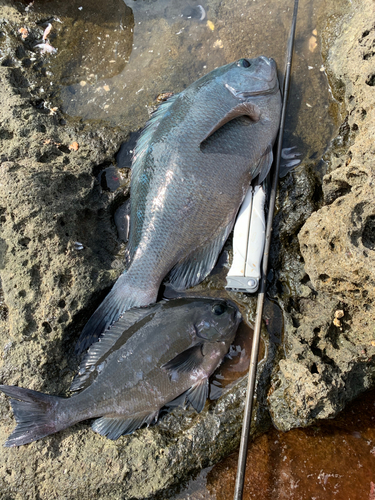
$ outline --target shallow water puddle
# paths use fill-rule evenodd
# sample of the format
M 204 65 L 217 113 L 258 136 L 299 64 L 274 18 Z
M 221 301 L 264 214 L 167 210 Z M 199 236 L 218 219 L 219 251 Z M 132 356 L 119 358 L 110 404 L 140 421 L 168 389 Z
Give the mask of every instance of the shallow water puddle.
M 285 47 L 290 25 L 293 3 L 276 0 L 188 0 L 137 0 L 108 0 L 104 10 L 98 0 L 48 1 L 48 12 L 55 11 L 50 38 L 52 45 L 58 49 L 57 55 L 45 56 L 54 79 L 58 78 L 62 85 L 63 110 L 68 114 L 86 119 L 101 119 L 133 131 L 137 130 L 144 125 L 157 102 L 157 96 L 166 92 L 178 92 L 214 68 L 242 57 L 253 57 L 263 54 L 275 59 L 279 68 L 283 72 Z M 326 8 L 323 1 L 304 0 L 300 2 L 293 73 L 285 142 L 289 145 L 297 145 L 305 157 L 319 158 L 329 143 L 338 124 L 329 112 L 333 102 L 329 92 L 321 54 L 321 34 L 327 15 L 326 9 L 330 9 L 329 16 L 340 10 L 347 0 L 341 0 Z M 33 8 L 43 14 L 44 1 L 35 2 Z
M 298 429 L 283 433 L 274 429 L 257 439 L 249 447 L 243 500 L 262 500 L 266 499 L 279 500 L 331 500 L 336 498 L 348 500 L 375 500 L 375 393 L 374 389 L 355 402 L 336 419 L 323 421 L 317 426 L 305 429 Z M 212 468 L 206 469 L 173 499 L 208 500 L 225 500 L 233 498 L 234 486 L 238 456 L 236 452 Z

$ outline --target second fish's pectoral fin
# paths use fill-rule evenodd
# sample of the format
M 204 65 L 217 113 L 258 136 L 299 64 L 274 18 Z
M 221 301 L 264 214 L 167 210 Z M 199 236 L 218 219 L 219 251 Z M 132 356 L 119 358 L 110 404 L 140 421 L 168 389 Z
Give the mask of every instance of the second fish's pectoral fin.
M 262 183 L 267 176 L 271 168 L 273 161 L 273 156 L 272 145 L 269 145 L 260 159 L 256 169 L 253 175 L 253 179 L 257 178 L 256 179 L 256 184 L 258 185 Z
M 101 359 L 105 357 L 110 350 L 117 342 L 121 337 L 121 344 L 124 344 L 134 331 L 127 333 L 130 328 L 148 315 L 152 320 L 154 308 L 160 307 L 160 303 L 154 305 L 149 308 L 136 308 L 126 311 L 121 318 L 103 333 L 98 341 L 91 345 L 91 346 L 82 360 L 78 372 L 73 381 L 70 388 L 71 391 L 77 391 L 85 388 L 91 384 L 92 380 L 90 376 L 94 370 L 93 368 Z
M 169 372 L 185 373 L 192 371 L 199 368 L 203 360 L 204 356 L 202 351 L 203 343 L 199 343 L 187 349 L 168 362 L 161 367 Z
M 255 105 L 249 102 L 242 102 L 230 110 L 221 120 L 217 122 L 207 134 L 202 138 L 201 143 L 203 142 L 214 133 L 223 126 L 230 121 L 241 116 L 247 116 L 254 122 L 259 121 L 260 117 L 260 109 Z
M 208 396 L 209 390 L 208 378 L 204 378 L 198 382 L 193 386 L 189 390 L 186 395 L 188 401 L 199 414 L 203 409 Z
M 129 418 L 113 417 L 115 418 L 106 417 L 102 417 L 96 420 L 92 425 L 92 429 L 96 432 L 112 440 L 117 440 L 122 435 L 126 435 L 132 433 L 144 424 L 149 425 L 158 418 L 159 411 L 148 414 Z
M 183 290 L 194 286 L 202 281 L 211 271 L 213 269 L 224 244 L 228 237 L 232 229 L 234 223 L 234 219 L 221 231 L 214 241 L 211 242 L 207 245 L 197 250 L 183 261 L 177 264 L 171 271 L 166 281 L 171 284 L 176 290 Z

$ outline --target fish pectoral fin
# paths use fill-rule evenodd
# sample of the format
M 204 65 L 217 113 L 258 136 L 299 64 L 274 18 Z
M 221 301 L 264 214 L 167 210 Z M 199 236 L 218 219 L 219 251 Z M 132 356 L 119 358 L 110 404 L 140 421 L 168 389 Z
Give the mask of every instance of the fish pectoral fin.
M 248 116 L 253 122 L 258 122 L 260 118 L 260 109 L 255 104 L 248 102 L 242 102 L 233 108 L 218 121 L 212 128 L 203 138 L 201 141 L 201 144 L 203 142 L 214 133 L 223 126 L 230 121 L 241 116 Z
M 117 440 L 122 435 L 127 435 L 132 433 L 144 424 L 150 425 L 154 421 L 156 421 L 159 413 L 159 411 L 148 414 L 143 414 L 139 416 L 129 418 L 113 417 L 115 418 L 103 417 L 96 420 L 92 425 L 92 429 L 96 432 L 112 440 Z
M 260 185 L 264 180 L 267 176 L 271 168 L 273 161 L 273 156 L 272 145 L 268 145 L 268 146 L 263 154 L 260 159 L 256 169 L 253 175 L 253 181 L 256 177 L 256 185 Z
M 235 218 L 233 213 L 233 220 L 230 221 L 228 225 L 223 228 L 213 241 L 210 241 L 207 245 L 195 250 L 193 254 L 188 256 L 185 260 L 177 264 L 171 271 L 166 281 L 171 284 L 177 291 L 186 289 L 194 286 L 199 283 L 211 272 L 226 241 L 233 227 Z
M 188 401 L 194 408 L 199 414 L 203 409 L 208 396 L 209 389 L 208 378 L 204 378 L 191 387 L 191 388 L 187 393 L 186 397 Z
M 180 373 L 184 373 L 192 371 L 195 369 L 199 368 L 203 360 L 204 356 L 202 351 L 203 343 L 199 343 L 187 349 L 168 362 L 161 366 L 163 369 L 171 373 L 174 372 Z

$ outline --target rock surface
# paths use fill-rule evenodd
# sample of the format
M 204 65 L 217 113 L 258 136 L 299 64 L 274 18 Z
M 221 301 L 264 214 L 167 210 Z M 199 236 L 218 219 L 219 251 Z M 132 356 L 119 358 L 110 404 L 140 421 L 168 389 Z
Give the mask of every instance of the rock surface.
M 1 278 L 0 301 L 0 383 L 17 385 L 53 394 L 66 395 L 79 361 L 74 356 L 74 345 L 83 326 L 123 269 L 124 246 L 117 233 L 113 216 L 120 204 L 128 197 L 130 172 L 123 168 L 121 184 L 114 192 L 109 191 L 99 174 L 109 169 L 121 144 L 128 136 L 127 130 L 108 126 L 101 122 L 66 119 L 54 104 L 56 88 L 45 69 L 45 60 L 31 48 L 44 32 L 38 24 L 40 14 L 28 14 L 27 26 L 31 27 L 26 41 L 22 43 L 19 30 L 25 23 L 24 7 L 19 10 L 8 5 L 2 6 L 0 68 L 1 141 L 0 192 L 0 274 Z M 137 432 L 113 442 L 93 432 L 87 422 L 27 446 L 12 449 L 0 448 L 0 499 L 94 499 L 147 498 L 181 480 L 189 472 L 214 463 L 238 445 L 245 388 L 244 380 L 217 400 L 207 403 L 205 410 L 198 416 L 194 410 L 178 410 L 166 416 L 157 426 Z M 0 444 L 4 443 L 16 424 L 8 400 L 2 393 L 0 397 Z M 270 422 L 264 405 L 258 408 L 256 432 L 264 431 Z M 268 360 L 273 351 L 267 350 Z
M 334 417 L 347 403 L 375 383 L 375 336 L 373 327 L 375 316 L 375 202 L 374 138 L 375 30 L 371 20 L 375 12 L 373 3 L 369 1 L 360 3 L 354 2 L 351 14 L 326 33 L 326 54 L 332 88 L 337 100 L 343 100 L 348 115 L 341 129 L 341 137 L 334 141 L 332 153 L 327 158 L 328 170 L 323 180 L 324 205 L 309 217 L 297 235 L 307 275 L 300 280 L 299 297 L 286 309 L 285 357 L 275 371 L 269 396 L 270 409 L 273 421 L 277 428 L 287 430 L 293 427 L 310 425 L 317 419 Z
M 120 273 L 123 250 L 112 216 L 129 194 L 129 173 L 124 171 L 121 187 L 114 192 L 102 190 L 95 176 L 110 166 L 128 131 L 94 122 L 67 121 L 53 105 L 55 88 L 51 83 L 40 56 L 31 62 L 29 49 L 44 32 L 37 24 L 23 43 L 18 30 L 25 24 L 25 13 L 2 1 L 0 69 L 1 138 L 0 197 L 0 271 L 2 287 L 0 295 L 0 382 L 65 395 L 77 366 L 72 349 L 83 325 Z M 374 220 L 371 159 L 374 146 L 371 140 L 372 92 L 375 71 L 372 63 L 374 31 L 365 8 L 354 2 L 350 17 L 331 20 L 335 43 L 327 36 L 329 72 L 333 88 L 341 100 L 345 89 L 345 106 L 349 111 L 344 145 L 335 142 L 322 188 L 313 159 L 282 181 L 275 225 L 277 238 L 273 247 L 271 295 L 277 298 L 284 314 L 284 345 L 276 352 L 281 340 L 276 337 L 266 346 L 258 390 L 257 424 L 252 432 L 263 432 L 269 422 L 264 396 L 274 366 L 269 401 L 273 423 L 283 429 L 310 424 L 316 419 L 335 415 L 344 405 L 371 384 L 374 372 L 373 298 Z M 124 499 L 153 497 L 185 477 L 188 472 L 214 463 L 238 445 L 246 381 L 242 380 L 217 401 L 208 403 L 203 413 L 179 410 L 167 416 L 156 426 L 112 442 L 94 433 L 86 422 L 19 449 L 3 449 L 0 453 L 0 499 Z M 7 398 L 0 396 L 0 443 L 4 442 L 15 424 Z M 252 300 L 237 296 L 252 320 Z M 267 323 L 275 322 L 266 310 Z M 323 192 L 326 206 L 320 207 Z M 204 286 L 214 286 L 214 278 Z M 301 254 L 296 236 L 299 232 Z

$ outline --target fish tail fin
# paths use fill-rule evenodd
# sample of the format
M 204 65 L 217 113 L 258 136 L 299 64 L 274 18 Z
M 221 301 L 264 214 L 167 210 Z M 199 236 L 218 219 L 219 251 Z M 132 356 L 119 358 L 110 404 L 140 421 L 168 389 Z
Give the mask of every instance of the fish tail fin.
M 156 301 L 158 289 L 155 290 L 150 287 L 148 290 L 144 290 L 131 284 L 128 278 L 128 273 L 124 273 L 118 279 L 109 293 L 90 318 L 83 329 L 80 336 L 74 352 L 78 355 L 82 354 L 91 344 L 97 340 L 106 329 L 119 319 L 120 316 L 127 310 L 134 307 L 139 307 L 146 306 Z
M 11 404 L 17 426 L 9 437 L 4 445 L 6 447 L 11 447 L 23 445 L 37 440 L 54 433 L 69 425 L 56 425 L 55 418 L 56 413 L 55 409 L 58 402 L 61 398 L 44 394 L 33 390 L 12 386 L 0 385 L 0 390 L 7 395 L 11 397 Z

